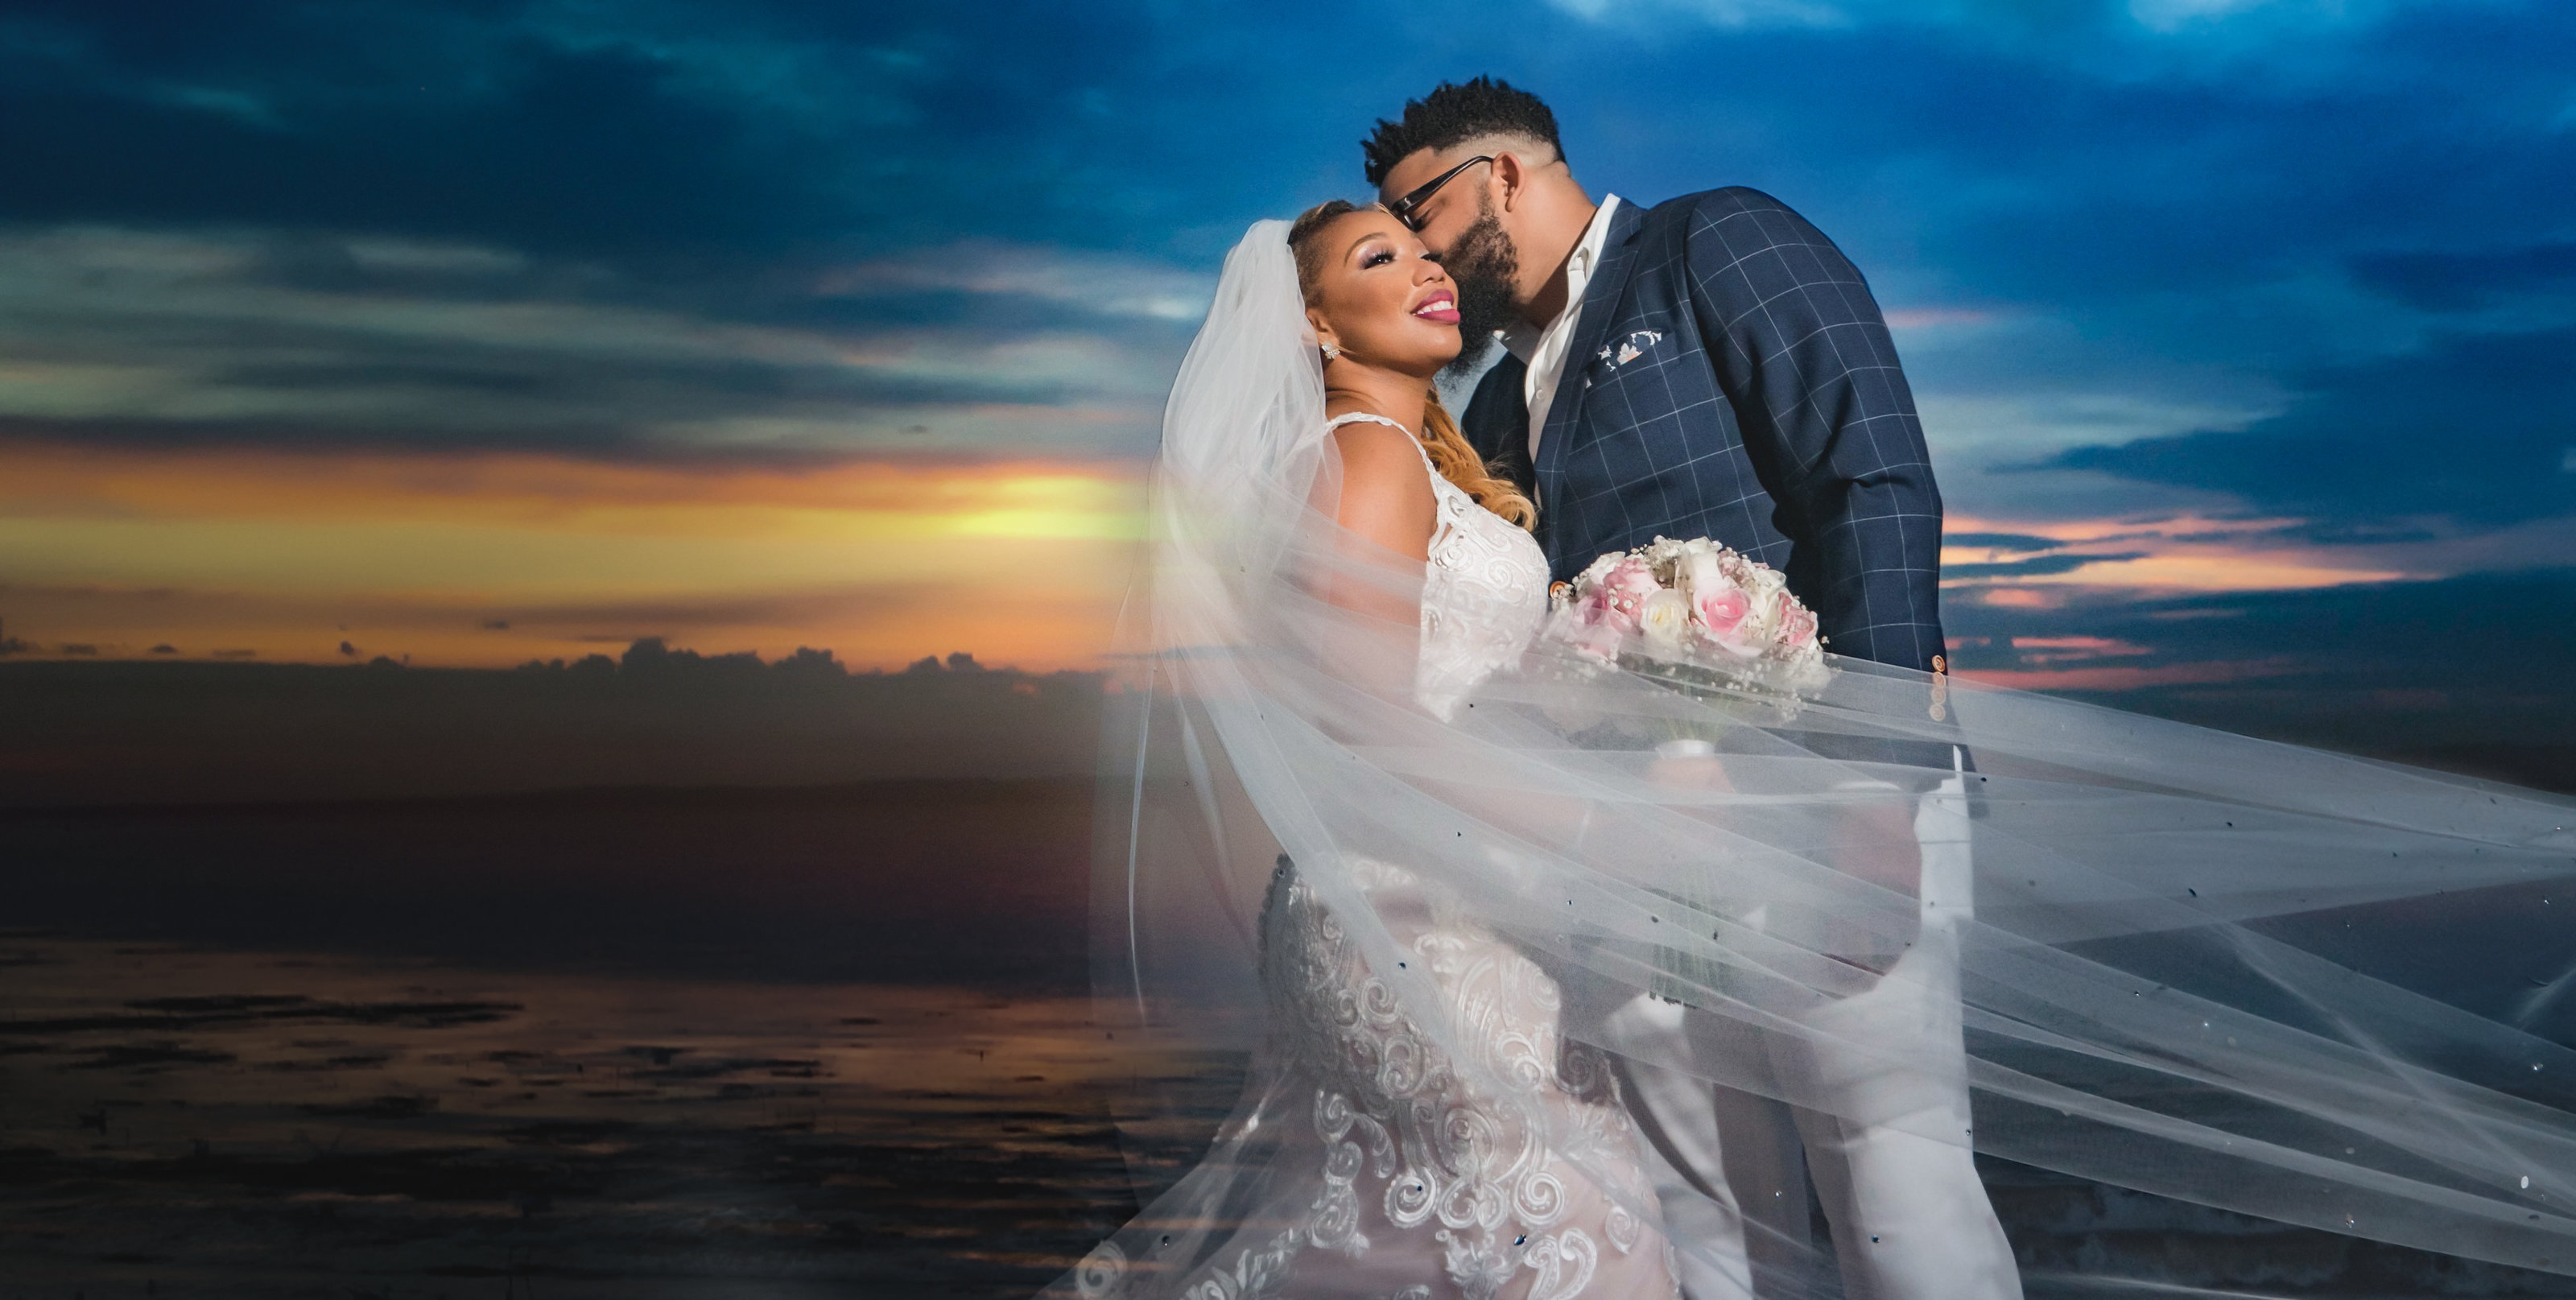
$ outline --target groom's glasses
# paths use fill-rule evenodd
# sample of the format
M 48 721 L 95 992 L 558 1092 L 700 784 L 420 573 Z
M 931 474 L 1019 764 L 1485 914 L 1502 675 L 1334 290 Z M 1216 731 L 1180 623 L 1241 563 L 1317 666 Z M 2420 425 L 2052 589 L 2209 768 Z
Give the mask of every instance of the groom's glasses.
M 1408 228 L 1418 232 L 1422 228 L 1416 214 L 1444 185 L 1468 168 L 1480 163 L 1492 162 L 1492 156 L 1477 156 L 1464 161 L 1388 205 L 1388 211 Z

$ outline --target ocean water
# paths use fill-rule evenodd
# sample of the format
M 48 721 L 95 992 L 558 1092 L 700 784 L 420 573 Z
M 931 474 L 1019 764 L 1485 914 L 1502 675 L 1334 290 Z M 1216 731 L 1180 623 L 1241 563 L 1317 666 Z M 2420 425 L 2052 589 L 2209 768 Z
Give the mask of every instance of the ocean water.
M 807 788 L 620 789 L 491 797 L 0 809 L 0 1298 L 321 1297 L 1020 1296 L 1050 1280 L 1135 1208 L 1099 1076 L 1125 1068 L 1086 1024 L 1087 782 L 898 782 Z M 1221 1068 L 1204 1074 L 1214 1094 L 1234 1087 Z
M 358 1300 L 1028 1296 L 1134 1212 L 1133 1175 L 1169 1179 L 1187 1156 L 1121 1145 L 1106 1100 L 1143 1065 L 1209 1124 L 1234 1100 L 1238 1061 L 1142 1059 L 1089 1024 L 1089 999 L 940 986 L 798 984 L 493 970 L 426 959 L 226 950 L 15 932 L 0 942 L 0 1300 L 196 1297 Z M 1984 1173 L 2035 1296 L 2569 1296 L 2569 1280 L 2466 1264 L 1989 1162 Z
M 515 1297 L 1015 1296 L 1044 1284 L 1132 1211 L 1127 1169 L 1102 1108 L 1100 1080 L 1121 1062 L 1086 1022 L 1087 1000 L 937 987 L 778 984 L 492 971 L 419 960 L 207 950 L 20 933 L 0 939 L 0 1296 Z
M 918 782 L 803 789 L 626 790 L 408 801 L 0 810 L 0 1300 L 124 1298 L 921 1297 L 1030 1295 L 1136 1210 L 1135 1183 L 1169 1179 L 1239 1086 L 1239 1060 L 1151 1058 L 1092 1025 L 1084 984 L 1090 791 L 1070 782 Z M 1999 1162 L 1982 1167 L 2033 1296 L 2576 1296 L 2576 1284 L 2262 1222 Z M 2314 946 L 2406 955 L 2405 982 L 2492 1013 L 2566 968 L 2570 942 L 2548 906 L 2485 911 L 2447 947 L 2406 914 L 2311 918 Z M 1181 1100 L 1188 1118 L 1151 1149 L 1121 1141 L 1110 1102 L 1140 1072 Z

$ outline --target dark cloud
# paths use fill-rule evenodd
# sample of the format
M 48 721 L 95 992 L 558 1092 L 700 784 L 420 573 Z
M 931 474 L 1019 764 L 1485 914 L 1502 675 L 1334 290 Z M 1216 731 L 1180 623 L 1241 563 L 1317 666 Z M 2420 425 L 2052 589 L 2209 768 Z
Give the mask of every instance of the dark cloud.
M 9 188 L 5 214 L 20 221 L 252 222 L 428 232 L 501 239 L 533 247 L 598 249 L 656 243 L 675 235 L 721 245 L 816 235 L 809 172 L 749 147 L 734 122 L 656 94 L 650 72 L 622 59 L 530 53 L 517 96 L 498 103 L 445 105 L 439 113 L 398 105 L 336 105 L 322 130 L 284 129 L 190 106 L 145 102 L 79 87 L 17 93 L 0 102 L 0 147 L 20 162 L 24 182 Z
M 2492 526 L 2576 510 L 2576 328 L 2512 334 L 2448 335 L 2418 353 L 2317 371 L 2301 378 L 2301 392 L 2287 412 L 2237 432 L 2212 431 L 2072 449 L 2048 462 L 2048 467 L 2096 470 L 2140 481 L 2233 492 L 2260 507 L 2315 515 L 2336 523 L 2430 515 Z
M 2144 551 L 2106 554 L 2058 554 L 2011 561 L 1955 563 L 1942 565 L 1942 576 L 1951 579 L 1998 579 L 2061 575 L 2075 572 L 2091 564 L 2116 562 L 2144 558 Z
M 2417 582 L 2362 584 L 2292 592 L 2227 593 L 2149 600 L 2081 596 L 2055 608 L 2005 608 L 1954 597 L 1943 612 L 1961 670 L 2135 669 L 2148 673 L 2135 685 L 2040 685 L 2092 694 L 2104 702 L 2210 725 L 2376 753 L 2458 744 L 2561 744 L 2576 731 L 2576 617 L 2576 568 L 2557 568 Z M 2152 673 L 2199 665 L 2233 665 L 2233 671 L 2180 675 L 2161 684 Z
M 1945 532 L 1943 539 L 1944 546 L 2023 553 L 2059 549 L 2069 543 L 2053 538 L 2027 534 L 1980 532 Z
M 38 804 L 421 796 L 627 785 L 813 785 L 884 778 L 1078 776 L 1092 771 L 1099 732 L 1100 677 L 1083 673 L 1030 674 L 1004 667 L 913 673 L 849 672 L 825 651 L 801 651 L 766 664 L 750 653 L 700 653 L 652 639 L 603 647 L 619 655 L 501 670 L 405 668 L 396 663 L 315 665 L 95 661 L 0 664 L 0 702 L 14 723 L 0 738 L 0 759 L 25 776 L 0 793 L 0 808 Z
M 0 400 L 0 425 L 17 434 L 132 443 L 449 447 L 651 452 L 696 446 L 762 455 L 782 443 L 824 453 L 864 450 L 899 427 L 942 425 L 952 447 L 977 445 L 934 413 L 1130 408 L 1124 423 L 1027 418 L 1013 434 L 1024 446 L 1133 453 L 1172 365 L 1205 281 L 1135 260 L 972 245 L 835 267 L 772 267 L 739 283 L 711 276 L 684 285 L 611 267 L 485 246 L 378 236 L 78 229 L 0 237 L 0 272 L 14 287 L 0 314 L 0 353 L 51 370 L 70 392 Z
M 855 6 L 811 0 L 590 5 L 534 0 L 227 5 L 219 16 L 158 6 L 19 0 L 0 17 L 0 227 L 171 232 L 251 249 L 212 296 L 235 306 L 277 289 L 326 309 L 302 315 L 115 309 L 114 301 L 32 317 L 0 354 L 62 366 L 184 360 L 185 410 L 136 411 L 126 394 L 171 391 L 153 373 L 45 404 L 47 418 L 118 417 L 96 434 L 325 441 L 329 430 L 378 430 L 414 445 L 559 446 L 644 455 L 678 441 L 763 446 L 782 425 L 845 449 L 922 436 L 951 447 L 1030 437 L 1028 426 L 961 435 L 955 415 L 991 403 L 1119 408 L 1123 424 L 1062 422 L 1064 446 L 1133 455 L 1220 255 L 1250 220 L 1360 189 L 1358 136 L 1438 80 L 1491 70 L 1550 97 L 1583 181 L 1642 201 L 1732 182 L 1771 190 L 1819 221 L 1896 307 L 1963 310 L 1983 323 L 1906 332 L 1910 372 L 1930 411 L 2032 411 L 1951 458 L 1954 505 L 1998 517 L 2095 508 L 2023 497 L 2041 480 L 1972 473 L 2094 442 L 2063 463 L 2320 514 L 2320 528 L 2386 527 L 2385 511 L 2447 513 L 2478 526 L 2566 509 L 2544 425 L 2565 406 L 2535 348 L 2576 320 L 2563 202 L 2576 180 L 2564 69 L 2576 61 L 2576 19 L 2549 3 L 2235 6 L 1817 1 L 1799 5 L 1329 4 L 1198 13 L 1122 5 Z M 814 349 L 802 361 L 745 341 L 674 354 L 627 346 L 646 315 L 691 328 L 774 330 Z M 581 315 L 582 348 L 514 326 L 508 311 Z M 444 337 L 398 328 L 395 308 L 454 312 Z M 2212 433 L 2271 406 L 2287 390 L 2295 405 L 2242 435 Z M 2413 438 L 2446 448 L 2428 476 L 2395 449 Z M 2428 338 L 2426 318 L 2514 335 Z
M 788 626 L 817 624 L 862 606 L 878 617 L 897 622 L 932 609 L 944 592 L 936 583 L 927 582 L 863 584 L 803 591 L 744 594 L 694 599 L 600 600 L 576 603 L 512 605 L 499 626 L 615 625 L 697 631 L 751 625 Z M 642 638 L 660 645 L 662 636 Z
M 2360 254 L 2351 259 L 2352 274 L 2361 284 L 2420 310 L 2443 312 L 2474 310 L 2504 298 L 2543 294 L 2566 294 L 2576 287 L 2576 242 L 2549 242 L 2498 251 L 2450 253 L 2434 252 Z
M 2121 5 L 1836 6 L 1850 21 L 1825 27 L 1704 24 L 1680 7 L 1601 8 L 1593 21 L 1548 5 L 1304 6 L 1210 14 L 1010 2 L 959 10 L 801 3 L 624 5 L 367 3 L 320 9 L 273 0 L 227 6 L 222 21 L 106 5 L 23 4 L 0 40 L 10 72 L 0 122 L 18 174 L 0 209 L 21 219 L 204 222 L 397 230 L 547 249 L 695 258 L 720 250 L 883 249 L 966 235 L 1212 255 L 1249 219 L 1359 188 L 1357 139 L 1371 122 L 1443 78 L 1496 70 L 1556 99 L 1580 171 L 1595 182 L 1647 199 L 1731 181 L 1771 187 L 1887 252 L 1935 230 L 1946 262 L 1967 253 L 1988 283 L 2012 295 L 2238 275 L 2308 249 L 2331 258 L 2372 233 L 2420 234 L 2434 217 L 2458 220 L 2446 242 L 2525 224 L 2576 166 L 2516 94 L 2556 95 L 2576 32 L 2544 5 L 2396 6 L 2384 18 L 2331 21 L 2245 16 L 2148 31 Z
M 970 229 L 1102 246 L 1130 242 L 1106 219 L 1135 195 L 1118 158 L 1218 134 L 1218 123 L 1174 122 L 1163 140 L 1132 132 L 1139 99 L 1207 91 L 1216 67 L 1147 73 L 1172 50 L 1151 19 L 1111 6 L 999 5 L 969 13 L 816 3 L 630 5 L 369 3 L 320 9 L 276 0 L 229 7 L 222 23 L 104 6 L 27 5 L 0 33 L 0 141 L 17 168 L 0 218 L 164 223 L 208 221 L 412 232 L 554 251 L 584 250 L 660 259 L 732 250 L 879 249 Z M 1176 203 L 1194 186 L 1146 181 Z
M 2406 521 L 2334 519 L 2305 521 L 2276 527 L 2238 530 L 2232 533 L 2178 534 L 2173 539 L 2180 542 L 2232 540 L 2255 542 L 2282 541 L 2335 545 L 2400 545 L 2438 540 L 2444 534 Z

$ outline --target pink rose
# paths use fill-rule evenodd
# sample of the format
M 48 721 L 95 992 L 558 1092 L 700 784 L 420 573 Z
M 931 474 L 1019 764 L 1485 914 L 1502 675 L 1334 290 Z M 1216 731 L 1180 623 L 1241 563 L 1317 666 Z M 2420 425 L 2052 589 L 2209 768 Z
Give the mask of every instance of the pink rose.
M 1782 592 L 1779 598 L 1782 603 L 1782 614 L 1780 620 L 1779 644 L 1785 649 L 1793 651 L 1803 650 L 1814 645 L 1818 632 L 1817 619 L 1813 612 L 1797 604 L 1788 593 Z
M 1708 638 L 1731 653 L 1746 655 L 1758 653 L 1758 648 L 1740 644 L 1738 634 L 1751 610 L 1751 600 L 1742 589 L 1729 583 L 1709 583 L 1699 587 L 1695 594 L 1696 612 Z
M 1623 634 L 1633 628 L 1634 621 L 1630 611 L 1621 608 L 1614 592 L 1605 584 L 1589 592 L 1579 608 L 1586 627 L 1608 627 L 1616 634 Z
M 1603 576 L 1600 586 L 1618 608 L 1632 620 L 1647 600 L 1663 589 L 1662 584 L 1655 578 L 1651 562 L 1633 555 L 1624 559 Z

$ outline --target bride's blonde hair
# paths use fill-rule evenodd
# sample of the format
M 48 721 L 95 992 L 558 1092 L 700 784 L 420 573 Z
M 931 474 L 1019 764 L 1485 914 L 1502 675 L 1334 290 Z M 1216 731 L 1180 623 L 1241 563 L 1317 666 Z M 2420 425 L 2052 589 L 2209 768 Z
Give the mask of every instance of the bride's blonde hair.
M 1538 511 L 1533 501 L 1505 479 L 1496 476 L 1470 445 L 1434 392 L 1429 397 L 1419 422 L 1419 438 L 1435 471 L 1462 490 L 1486 510 L 1526 530 L 1533 528 Z M 1306 210 L 1292 225 L 1286 239 L 1293 251 L 1304 298 L 1312 306 L 1321 269 L 1322 252 L 1314 236 L 1340 217 L 1363 210 L 1361 206 L 1336 198 Z M 1366 205 L 1383 210 L 1382 204 Z

